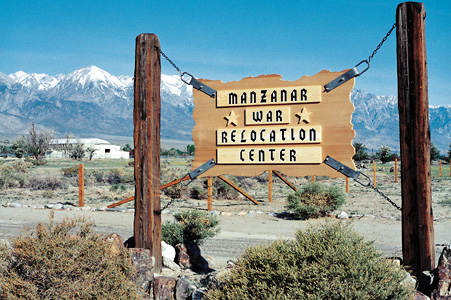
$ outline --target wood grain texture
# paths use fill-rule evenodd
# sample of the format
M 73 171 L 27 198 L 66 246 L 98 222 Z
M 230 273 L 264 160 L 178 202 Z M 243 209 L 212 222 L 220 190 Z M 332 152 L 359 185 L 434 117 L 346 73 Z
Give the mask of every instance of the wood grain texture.
M 260 107 L 265 109 L 278 107 L 272 104 L 244 106 L 240 105 L 227 106 L 223 103 L 218 107 L 216 101 L 208 96 L 194 89 L 194 107 L 193 116 L 196 124 L 193 130 L 193 138 L 196 149 L 195 159 L 192 168 L 196 168 L 212 158 L 217 159 L 217 151 L 218 147 L 224 148 L 226 152 L 240 151 L 243 147 L 247 150 L 274 147 L 279 147 L 288 149 L 292 146 L 306 148 L 314 146 L 320 147 L 321 151 L 320 157 L 313 162 L 303 163 L 284 162 L 276 165 L 268 162 L 245 165 L 229 163 L 222 165 L 220 160 L 217 165 L 200 176 L 203 177 L 227 174 L 241 176 L 255 176 L 261 174 L 269 169 L 277 170 L 289 176 L 302 176 L 313 175 L 337 177 L 343 176 L 331 168 L 321 163 L 329 155 L 350 167 L 355 168 L 352 158 L 354 151 L 352 140 L 355 135 L 351 121 L 354 107 L 350 100 L 350 93 L 354 85 L 354 78 L 329 93 L 323 91 L 326 84 L 346 71 L 337 72 L 322 71 L 310 77 L 306 76 L 294 81 L 283 81 L 281 75 L 264 75 L 254 78 L 250 77 L 237 81 L 225 83 L 219 81 L 201 80 L 206 84 L 216 90 L 220 96 L 222 91 L 239 91 L 244 90 L 248 93 L 265 88 L 269 91 L 280 91 L 288 87 L 317 87 L 316 89 L 321 91 L 318 97 L 320 101 L 315 102 L 275 103 L 285 110 L 289 109 L 290 114 L 289 123 L 283 125 L 271 123 L 263 126 L 245 125 L 246 108 L 254 110 Z M 288 145 L 289 139 L 282 141 L 279 133 L 277 142 L 268 145 L 267 141 L 244 145 L 238 141 L 236 145 L 219 146 L 217 142 L 219 130 L 230 131 L 234 129 L 240 130 L 265 127 L 269 130 L 273 128 L 297 128 L 302 126 L 320 128 L 320 140 L 316 143 L 296 143 Z M 232 123 L 229 118 L 232 111 L 236 122 Z
M 397 54 L 398 76 L 398 104 L 400 128 L 400 149 L 402 161 L 401 165 L 402 207 L 403 257 L 405 265 L 409 266 L 416 272 L 434 269 L 435 259 L 431 180 L 430 151 L 430 134 L 428 110 L 428 94 L 425 31 L 425 20 L 426 12 L 422 3 L 410 2 L 400 3 L 397 9 Z
M 160 46 L 158 38 L 155 34 L 141 34 L 136 39 L 136 44 L 134 86 L 134 138 L 135 160 L 135 207 L 134 234 L 136 247 L 149 249 L 155 258 L 155 271 L 158 272 L 162 270 L 161 239 L 160 188 L 160 125 L 161 103 L 160 95 L 161 65 L 160 56 L 157 50 Z

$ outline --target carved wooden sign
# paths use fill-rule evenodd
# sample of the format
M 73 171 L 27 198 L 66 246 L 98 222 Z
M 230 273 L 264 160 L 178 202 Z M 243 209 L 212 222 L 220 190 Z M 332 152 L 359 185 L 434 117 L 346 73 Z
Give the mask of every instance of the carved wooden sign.
M 354 168 L 352 158 L 354 151 L 352 143 L 355 133 L 352 127 L 351 119 L 354 107 L 350 100 L 350 93 L 354 85 L 354 78 L 329 93 L 324 92 L 324 85 L 341 75 L 343 72 L 323 71 L 311 77 L 305 76 L 295 81 L 283 81 L 281 75 L 267 75 L 245 78 L 240 81 L 225 83 L 218 81 L 201 80 L 218 92 L 215 100 L 201 92 L 193 90 L 195 107 L 193 113 L 196 124 L 193 130 L 193 138 L 195 145 L 195 158 L 192 166 L 193 170 L 214 157 L 217 165 L 203 174 L 202 177 L 226 174 L 240 176 L 256 176 L 267 170 L 277 170 L 289 176 L 303 176 L 310 175 L 338 177 L 342 175 L 322 163 L 327 155 L 331 156 L 348 166 Z

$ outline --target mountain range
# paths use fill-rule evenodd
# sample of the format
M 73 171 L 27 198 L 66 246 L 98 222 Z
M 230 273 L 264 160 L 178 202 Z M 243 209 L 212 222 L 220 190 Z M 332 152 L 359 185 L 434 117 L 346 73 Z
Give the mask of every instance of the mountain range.
M 8 75 L 0 73 L 0 137 L 12 137 L 27 134 L 33 120 L 38 129 L 53 128 L 57 137 L 76 136 L 80 138 L 110 136 L 131 138 L 133 134 L 133 78 L 128 76 L 115 76 L 95 66 L 89 66 L 65 75 L 29 74 L 21 71 Z M 382 144 L 394 150 L 399 149 L 399 120 L 396 96 L 377 96 L 361 90 L 353 90 L 350 97 L 355 107 L 352 122 L 356 131 L 356 140 L 364 143 L 367 148 L 377 150 Z M 162 109 L 161 114 L 161 139 L 192 143 L 191 134 L 194 123 L 192 116 L 193 105 L 192 87 L 183 83 L 177 75 L 162 75 L 161 86 Z M 451 106 L 431 107 L 429 108 L 432 143 L 444 154 L 451 143 Z

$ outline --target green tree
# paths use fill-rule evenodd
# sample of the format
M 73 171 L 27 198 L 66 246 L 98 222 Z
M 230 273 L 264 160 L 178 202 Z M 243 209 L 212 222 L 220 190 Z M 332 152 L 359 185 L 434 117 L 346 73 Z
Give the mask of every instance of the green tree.
M 440 155 L 440 152 L 436 146 L 431 143 L 430 148 L 430 158 L 431 162 L 439 159 Z
M 387 163 L 389 160 L 390 162 L 391 152 L 390 148 L 386 146 L 381 146 L 383 147 L 380 147 L 378 152 L 376 153 L 376 157 L 381 160 L 382 163 Z
M 195 151 L 195 146 L 193 145 L 187 145 L 187 153 L 190 155 L 194 155 Z
M 83 156 L 84 158 L 85 152 L 84 146 L 82 143 L 78 143 L 73 149 L 71 153 L 70 154 L 70 158 L 74 159 L 75 160 L 82 160 Z
M 364 151 L 367 149 L 364 144 L 358 141 L 354 141 L 353 145 L 355 149 L 355 154 L 352 158 L 356 161 L 360 161 L 368 159 L 368 154 Z
M 124 151 L 131 151 L 132 150 L 131 146 L 127 143 L 122 149 Z
M 18 158 L 22 158 L 26 153 L 26 140 L 25 136 L 23 136 L 17 140 L 13 142 L 12 150 L 13 150 L 16 157 Z

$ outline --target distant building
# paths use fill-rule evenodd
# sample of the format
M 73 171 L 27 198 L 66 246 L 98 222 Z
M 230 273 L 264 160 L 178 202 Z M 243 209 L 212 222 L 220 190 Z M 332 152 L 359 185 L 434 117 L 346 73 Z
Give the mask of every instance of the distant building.
M 125 151 L 121 151 L 120 146 L 111 144 L 107 141 L 101 139 L 95 138 L 91 139 L 55 139 L 50 141 L 50 146 L 51 148 L 47 156 L 50 158 L 56 158 L 69 157 L 70 153 L 74 148 L 77 144 L 82 144 L 85 150 L 88 148 L 92 148 L 96 149 L 92 158 L 95 159 L 129 159 L 129 152 Z

